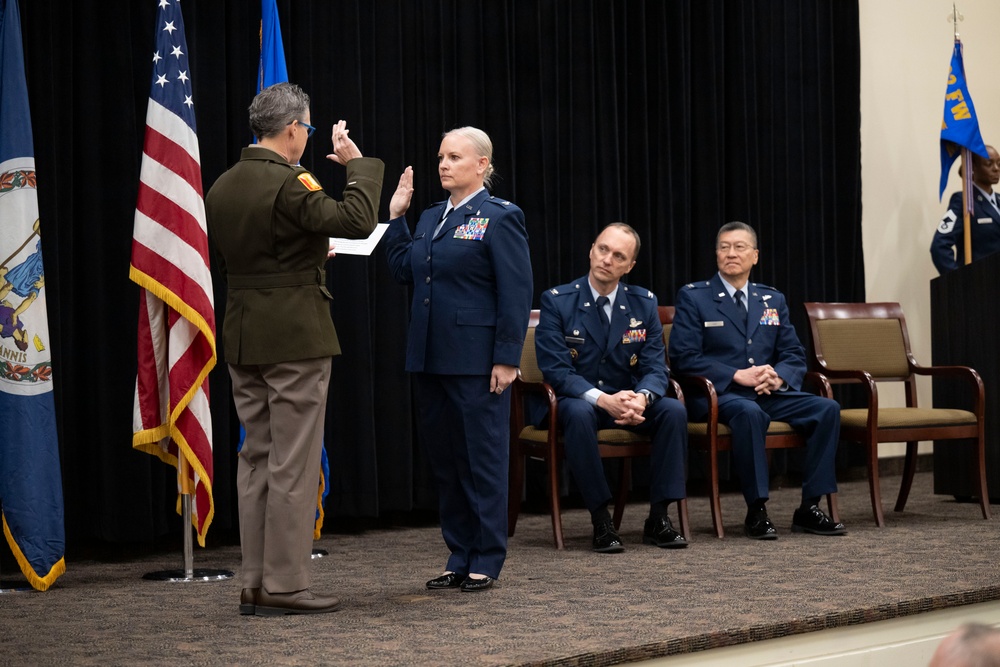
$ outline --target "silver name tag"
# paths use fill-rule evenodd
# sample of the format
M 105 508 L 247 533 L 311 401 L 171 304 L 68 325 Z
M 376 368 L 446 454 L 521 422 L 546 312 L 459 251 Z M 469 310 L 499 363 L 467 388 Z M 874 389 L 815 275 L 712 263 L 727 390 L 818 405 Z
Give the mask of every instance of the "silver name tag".
M 705 328 L 716 327 L 720 327 L 724 326 L 724 321 L 707 321 L 703 323 Z

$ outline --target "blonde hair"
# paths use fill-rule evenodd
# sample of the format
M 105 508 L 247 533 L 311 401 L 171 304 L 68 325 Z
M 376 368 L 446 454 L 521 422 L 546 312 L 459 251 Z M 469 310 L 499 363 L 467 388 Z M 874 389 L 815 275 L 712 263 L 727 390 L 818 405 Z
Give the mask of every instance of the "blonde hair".
M 485 156 L 488 161 L 487 167 L 484 173 L 484 184 L 488 189 L 491 188 L 495 171 L 493 164 L 493 146 L 490 137 L 483 131 L 477 128 L 468 126 L 453 129 L 443 134 L 442 138 L 452 135 L 456 135 L 465 138 L 471 142 L 475 151 L 478 156 Z

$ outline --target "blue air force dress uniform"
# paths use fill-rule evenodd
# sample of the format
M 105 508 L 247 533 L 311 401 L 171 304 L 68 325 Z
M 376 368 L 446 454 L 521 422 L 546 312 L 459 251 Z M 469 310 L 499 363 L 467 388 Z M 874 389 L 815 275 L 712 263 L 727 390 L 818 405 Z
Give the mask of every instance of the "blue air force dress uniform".
M 651 459 L 651 503 L 685 498 L 685 463 L 687 447 L 687 420 L 684 408 L 677 399 L 665 398 L 668 384 L 664 344 L 655 294 L 644 288 L 619 284 L 613 304 L 609 332 L 605 334 L 605 316 L 595 302 L 586 275 L 576 281 L 549 290 L 541 294 L 541 310 L 535 338 L 537 361 L 545 379 L 558 395 L 558 415 L 564 438 L 566 458 L 587 507 L 592 512 L 607 504 L 612 497 L 597 448 L 597 430 L 601 428 L 620 428 L 608 413 L 591 405 L 581 396 L 595 387 L 610 395 L 623 390 L 648 391 L 658 397 L 644 412 L 645 422 L 629 429 L 650 435 L 653 445 Z M 546 417 L 545 410 L 532 416 L 540 424 Z
M 490 196 L 485 189 L 459 209 L 451 211 L 438 233 L 434 231 L 446 210 L 447 202 L 437 202 L 422 213 L 411 237 L 405 218 L 392 220 L 385 236 L 389 269 L 397 282 L 413 285 L 405 370 L 414 373 L 419 430 L 438 488 L 442 533 L 451 553 L 446 569 L 464 575 L 472 572 L 498 578 L 506 556 L 510 394 L 492 394 L 489 384 L 494 364 L 519 365 L 531 304 L 533 282 L 523 212 L 514 204 Z
M 957 192 L 952 195 L 948 210 L 942 219 L 934 235 L 930 249 L 933 262 L 940 274 L 954 270 L 964 263 L 964 226 L 962 206 L 962 192 Z M 1000 193 L 994 191 L 988 196 L 977 186 L 973 186 L 974 210 L 970 220 L 972 243 L 973 261 L 1000 251 Z
M 669 346 L 670 365 L 678 373 L 707 377 L 716 386 L 720 420 L 732 429 L 733 453 L 746 503 L 768 498 L 768 465 L 765 450 L 765 436 L 771 419 L 786 422 L 807 437 L 807 450 L 804 473 L 803 498 L 818 497 L 836 491 L 835 457 L 839 436 L 839 405 L 834 401 L 800 391 L 806 370 L 805 353 L 790 320 L 784 295 L 773 288 L 756 283 L 747 283 L 749 295 L 746 313 L 729 295 L 717 273 L 710 280 L 687 285 L 678 292 Z M 736 370 L 769 364 L 785 382 L 787 389 L 759 396 L 753 388 L 740 385 L 732 380 Z M 705 397 L 686 396 L 687 409 L 694 420 L 703 420 L 709 409 Z

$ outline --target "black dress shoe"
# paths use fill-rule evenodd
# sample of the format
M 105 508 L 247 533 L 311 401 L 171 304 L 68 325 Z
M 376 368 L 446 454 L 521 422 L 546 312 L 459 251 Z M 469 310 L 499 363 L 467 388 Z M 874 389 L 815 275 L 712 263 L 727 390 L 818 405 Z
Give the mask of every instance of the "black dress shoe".
M 271 616 L 326 613 L 334 611 L 341 605 L 338 598 L 327 596 L 317 595 L 306 589 L 289 593 L 269 593 L 264 587 L 258 590 L 255 612 L 256 616 Z
M 842 535 L 847 533 L 845 526 L 839 522 L 835 522 L 816 505 L 813 505 L 807 509 L 801 507 L 795 510 L 791 530 L 798 533 L 805 532 L 820 535 Z
M 433 590 L 456 588 L 460 587 L 467 576 L 456 573 L 447 573 L 426 582 L 426 588 Z
M 241 615 L 251 615 L 255 614 L 256 604 L 259 588 L 245 588 L 241 590 L 240 601 L 240 605 L 239 609 Z
M 593 545 L 593 551 L 601 553 L 618 553 L 624 551 L 624 545 L 615 530 L 612 522 L 608 520 L 594 526 Z
M 495 579 L 489 576 L 481 578 L 466 577 L 460 586 L 462 592 L 481 592 L 489 589 L 494 585 Z
M 665 516 L 658 518 L 647 518 L 644 525 L 643 540 L 643 544 L 649 544 L 664 548 L 684 548 L 688 546 L 688 543 L 682 535 L 674 529 L 669 518 Z
M 745 522 L 745 532 L 746 536 L 752 539 L 763 540 L 772 540 L 777 539 L 777 533 L 775 527 L 768 517 L 766 509 L 762 509 L 752 515 L 748 516 Z

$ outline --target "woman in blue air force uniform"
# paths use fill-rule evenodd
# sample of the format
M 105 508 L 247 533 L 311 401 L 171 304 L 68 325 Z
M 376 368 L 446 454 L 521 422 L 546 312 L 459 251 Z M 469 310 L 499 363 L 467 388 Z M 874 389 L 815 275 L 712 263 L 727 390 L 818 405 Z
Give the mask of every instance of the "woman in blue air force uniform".
M 442 575 L 427 582 L 428 589 L 451 589 L 473 592 L 489 589 L 499 575 L 506 556 L 510 400 L 506 390 L 516 376 L 531 305 L 533 285 L 523 212 L 514 203 L 491 196 L 487 189 L 493 172 L 491 140 L 483 131 L 467 126 L 444 134 L 438 155 L 440 183 L 451 197 L 424 210 L 411 237 L 405 217 L 412 191 L 412 170 L 407 168 L 390 203 L 390 225 L 386 234 L 386 254 L 395 281 L 413 286 L 405 369 L 413 374 L 418 412 L 418 431 L 438 487 L 442 534 L 451 553 Z

